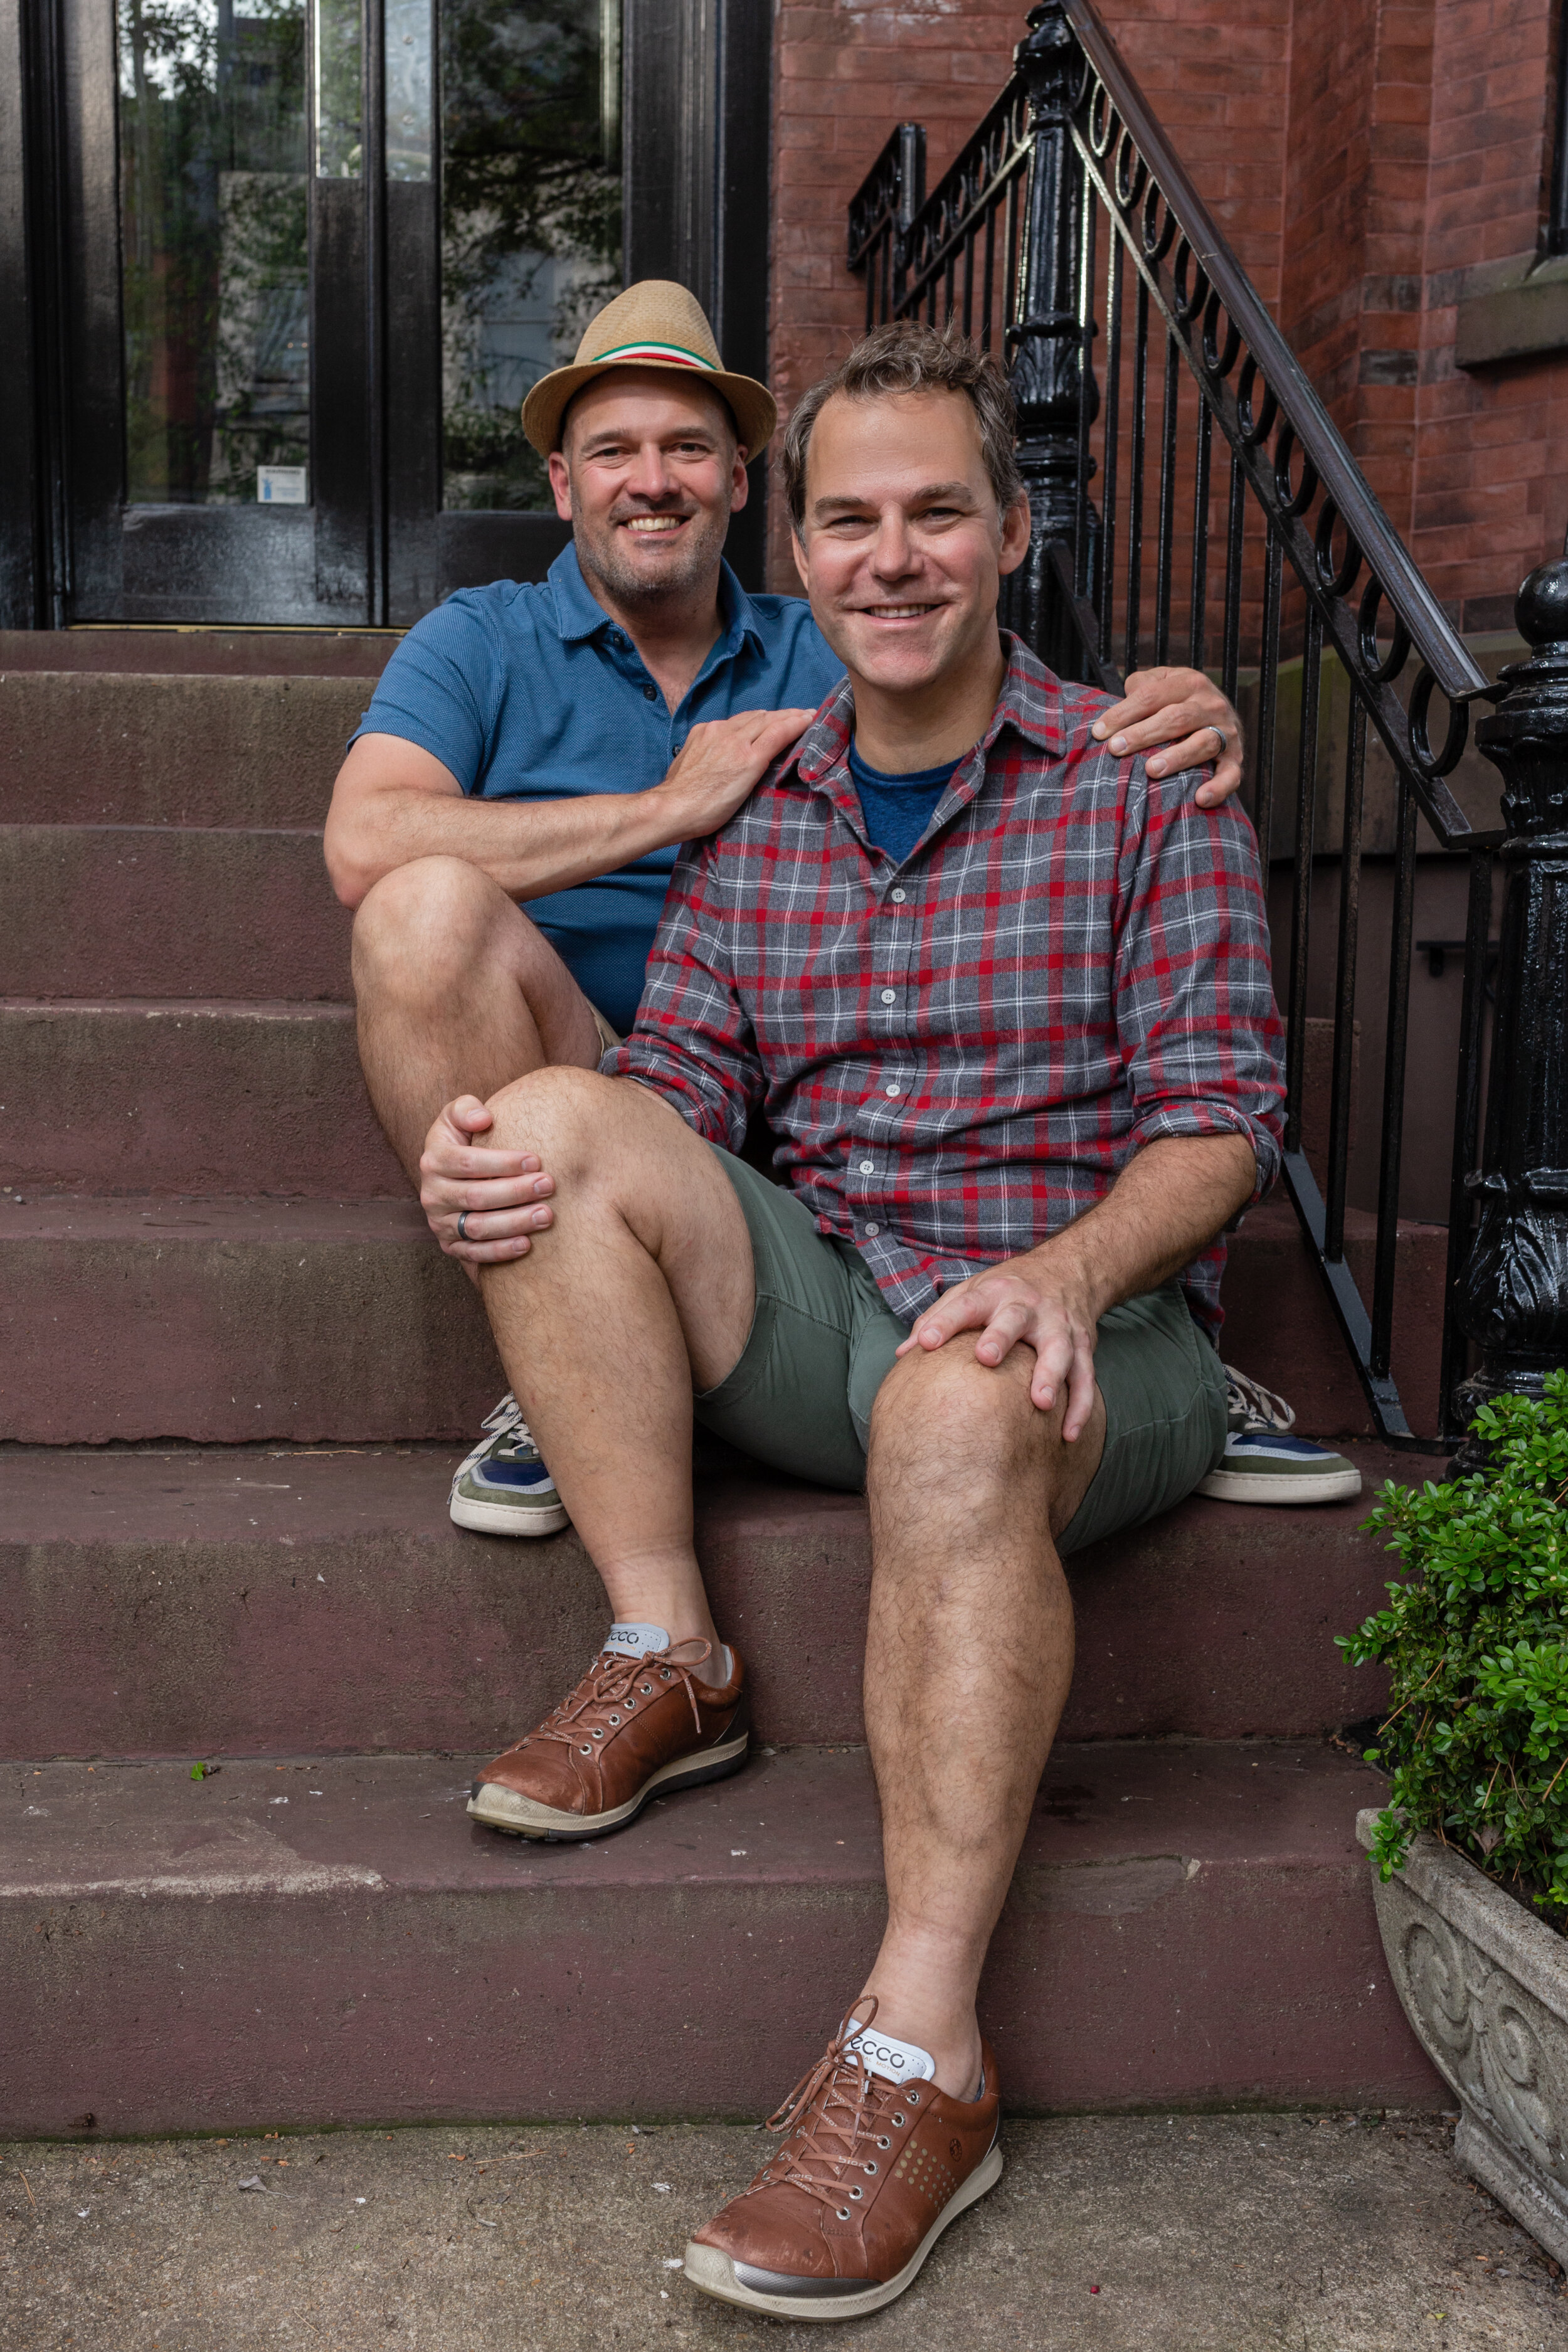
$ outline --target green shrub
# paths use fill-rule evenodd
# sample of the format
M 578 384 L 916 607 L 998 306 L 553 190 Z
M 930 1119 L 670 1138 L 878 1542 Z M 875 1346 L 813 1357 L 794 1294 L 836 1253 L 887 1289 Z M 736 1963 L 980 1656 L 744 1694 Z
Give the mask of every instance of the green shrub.
M 1367 1758 L 1391 1772 L 1390 1805 L 1379 1815 L 1373 1851 L 1384 1881 L 1403 1864 L 1412 1832 L 1425 1828 L 1461 1848 L 1489 1874 L 1506 1883 L 1561 1931 L 1568 1928 L 1568 1370 L 1550 1374 L 1542 1402 L 1506 1395 L 1479 1412 L 1474 1427 L 1493 1450 L 1487 1472 L 1415 1490 L 1386 1484 L 1367 1528 L 1385 1533 L 1408 1578 L 1389 1586 L 1390 1604 L 1339 1643 L 1352 1664 L 1384 1663 L 1392 1675 L 1391 1709 Z

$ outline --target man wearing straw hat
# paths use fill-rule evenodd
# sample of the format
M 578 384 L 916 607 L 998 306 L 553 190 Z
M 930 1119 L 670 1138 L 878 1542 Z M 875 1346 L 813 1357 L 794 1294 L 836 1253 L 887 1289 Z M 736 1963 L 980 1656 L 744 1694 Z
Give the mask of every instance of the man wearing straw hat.
M 524 1158 L 484 1149 L 488 1096 L 551 1063 L 591 1068 L 631 1025 L 677 846 L 725 824 L 843 675 L 802 599 L 746 593 L 721 556 L 730 519 L 748 499 L 747 469 L 773 435 L 776 405 L 763 384 L 725 369 L 700 305 L 679 284 L 644 280 L 614 299 L 586 330 L 574 364 L 545 375 L 527 395 L 521 419 L 574 537 L 541 584 L 501 583 L 457 593 L 413 628 L 389 661 L 338 779 L 326 829 L 326 860 L 340 897 L 357 910 L 353 951 L 362 1064 L 378 1118 L 422 1197 L 437 1239 L 471 1274 L 524 1252 L 542 1177 Z M 1228 702 L 1199 672 L 1159 669 L 1137 675 L 1100 725 L 1119 751 L 1153 752 L 1151 774 L 1199 769 L 1198 801 L 1215 806 L 1240 784 L 1239 723 Z M 452 1484 L 451 1515 L 459 1524 L 497 1534 L 548 1534 L 566 1523 L 557 1490 L 509 1392 Z M 1307 1450 L 1267 1463 L 1271 1500 L 1310 1500 L 1335 1491 Z

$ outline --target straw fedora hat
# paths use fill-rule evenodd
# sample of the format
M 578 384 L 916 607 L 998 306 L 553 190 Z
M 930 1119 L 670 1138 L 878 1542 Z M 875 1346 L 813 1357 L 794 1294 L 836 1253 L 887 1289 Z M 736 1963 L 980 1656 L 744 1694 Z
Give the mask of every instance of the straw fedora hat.
M 738 436 L 751 459 L 759 456 L 777 425 L 775 402 L 763 385 L 750 377 L 725 372 L 709 320 L 692 294 L 678 283 L 649 278 L 628 287 L 598 313 L 583 336 L 574 364 L 546 373 L 531 390 L 522 404 L 521 419 L 527 438 L 542 457 L 559 447 L 562 417 L 572 396 L 605 369 L 628 366 L 677 370 L 696 375 L 721 396 L 734 415 Z

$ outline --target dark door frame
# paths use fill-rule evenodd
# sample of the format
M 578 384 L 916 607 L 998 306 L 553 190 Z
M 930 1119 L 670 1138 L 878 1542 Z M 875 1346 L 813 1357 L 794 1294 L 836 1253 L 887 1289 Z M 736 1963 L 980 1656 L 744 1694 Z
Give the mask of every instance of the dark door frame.
M 120 513 L 123 489 L 117 176 L 111 163 L 116 137 L 111 0 L 0 0 L 0 628 L 56 628 L 77 617 L 154 618 L 160 574 L 179 602 L 183 516 L 174 509 L 137 509 L 138 566 L 153 590 L 126 615 L 109 517 Z M 409 623 L 451 587 L 503 576 L 540 577 L 568 533 L 552 517 L 437 511 L 438 323 L 434 318 L 437 184 L 388 183 L 368 170 L 363 190 L 330 187 L 342 219 L 318 219 L 318 251 L 333 278 L 361 276 L 354 332 L 367 399 L 336 400 L 330 382 L 315 384 L 312 467 L 335 478 L 334 528 L 318 530 L 315 510 L 227 509 L 238 556 L 279 564 L 279 594 L 298 619 L 330 626 Z M 623 0 L 623 127 L 627 276 L 679 278 L 704 302 L 729 366 L 766 378 L 772 17 L 767 0 Z M 763 583 L 764 460 L 753 471 L 752 502 L 731 529 L 729 554 L 749 587 Z M 379 41 L 366 41 L 367 99 L 380 99 Z M 380 104 L 366 104 L 368 163 L 377 160 Z

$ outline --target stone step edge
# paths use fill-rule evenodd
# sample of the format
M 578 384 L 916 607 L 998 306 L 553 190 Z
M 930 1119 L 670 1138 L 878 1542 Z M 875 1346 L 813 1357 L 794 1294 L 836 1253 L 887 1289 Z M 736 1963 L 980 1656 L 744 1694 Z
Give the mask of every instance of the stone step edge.
M 782 1751 L 731 1781 L 664 1802 L 618 1838 L 544 1851 L 488 1835 L 464 1821 L 466 1759 L 234 1768 L 198 1784 L 162 1767 L 45 1768 L 11 1785 L 30 1794 L 0 1818 L 0 1996 L 9 2025 L 0 2127 L 14 2137 L 446 2119 L 760 2114 L 814 2057 L 875 1949 L 884 1908 L 877 1805 L 861 1754 Z M 1442 2105 L 1448 2096 L 1407 2032 L 1384 1964 L 1353 1819 L 1381 1790 L 1367 1768 L 1319 1749 L 1180 1744 L 1079 1751 L 1048 1767 L 982 1986 L 982 2010 L 1015 2111 L 1198 2105 Z
M 608 1620 L 602 1587 L 574 1533 L 523 1544 L 455 1528 L 447 1509 L 458 1448 L 268 1449 L 0 1454 L 0 1749 L 14 1756 L 240 1758 L 306 1744 L 347 1757 L 507 1743 L 555 1703 L 589 1660 Z M 1153 1528 L 1128 1531 L 1068 1564 L 1079 1658 L 1062 1731 L 1065 1738 L 1311 1737 L 1373 1715 L 1385 1698 L 1382 1675 L 1349 1668 L 1332 1642 L 1381 1604 L 1388 1563 L 1362 1528 L 1366 1503 L 1266 1510 L 1192 1497 Z M 870 1565 L 864 1500 L 791 1484 L 706 1441 L 699 1450 L 694 1489 L 698 1551 L 720 1622 L 749 1662 L 759 1738 L 861 1739 L 861 1685 Z M 1366 1488 L 1441 1465 L 1358 1447 Z

